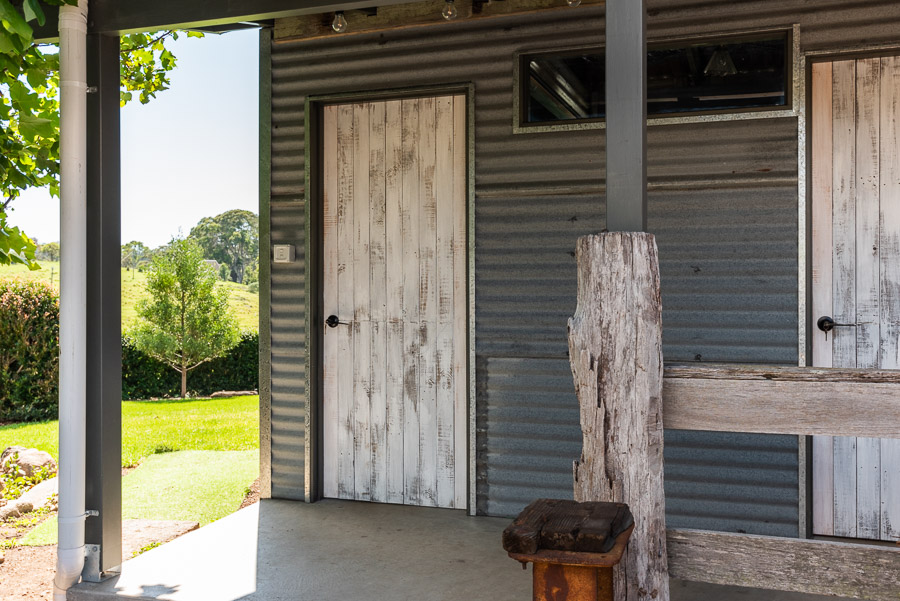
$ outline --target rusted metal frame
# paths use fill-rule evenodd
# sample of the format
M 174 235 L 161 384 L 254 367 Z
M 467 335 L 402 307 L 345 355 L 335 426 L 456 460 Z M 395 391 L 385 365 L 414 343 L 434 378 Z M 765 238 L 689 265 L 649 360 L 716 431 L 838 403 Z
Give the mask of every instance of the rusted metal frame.
M 527 563 L 533 563 L 533 601 L 557 601 L 561 599 L 569 601 L 614 601 L 613 567 L 621 561 L 625 548 L 634 528 L 633 523 L 629 528 L 617 536 L 615 545 L 609 552 L 600 554 L 568 551 L 540 550 L 532 554 L 508 553 L 511 558 L 521 562 L 524 569 Z

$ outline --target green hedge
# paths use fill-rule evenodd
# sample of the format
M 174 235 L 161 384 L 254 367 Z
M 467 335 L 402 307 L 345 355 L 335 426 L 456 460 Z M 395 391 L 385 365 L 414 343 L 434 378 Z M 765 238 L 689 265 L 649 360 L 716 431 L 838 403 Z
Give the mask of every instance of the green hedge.
M 0 279 L 0 422 L 18 422 L 56 419 L 58 415 L 59 340 L 59 292 L 44 282 L 13 279 Z M 258 333 L 245 333 L 238 344 L 224 356 L 200 366 L 188 374 L 188 390 L 192 397 L 207 396 L 219 390 L 258 390 Z M 137 350 L 128 338 L 123 337 L 123 399 L 145 399 L 153 397 L 178 397 L 180 390 L 180 375 L 171 368 Z
M 13 279 L 0 280 L 0 421 L 31 421 L 55 419 L 58 413 L 59 334 L 59 304 L 58 291 L 44 282 Z
M 194 397 L 207 396 L 220 390 L 258 390 L 258 359 L 259 338 L 258 333 L 246 333 L 241 336 L 241 341 L 224 356 L 206 363 L 188 373 L 187 384 L 189 394 Z M 130 339 L 123 337 L 122 360 L 123 400 L 176 397 L 180 395 L 180 375 L 172 368 L 138 350 Z

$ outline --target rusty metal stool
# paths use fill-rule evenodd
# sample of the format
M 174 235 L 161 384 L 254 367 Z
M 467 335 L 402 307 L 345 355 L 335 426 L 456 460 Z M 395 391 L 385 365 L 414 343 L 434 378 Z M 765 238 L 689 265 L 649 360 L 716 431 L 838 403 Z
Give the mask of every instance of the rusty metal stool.
M 613 568 L 621 559 L 634 526 L 633 517 L 627 505 L 618 503 L 592 502 L 579 503 L 567 500 L 539 499 L 527 506 L 503 533 L 503 546 L 511 558 L 521 562 L 524 569 L 529 562 L 533 563 L 533 601 L 613 601 Z

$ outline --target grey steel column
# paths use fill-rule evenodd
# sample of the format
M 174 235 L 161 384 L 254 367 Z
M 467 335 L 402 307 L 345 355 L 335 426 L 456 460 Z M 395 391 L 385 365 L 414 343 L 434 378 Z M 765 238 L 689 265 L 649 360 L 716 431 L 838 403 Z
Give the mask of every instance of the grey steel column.
M 647 107 L 646 44 L 646 17 L 645 0 L 606 0 L 606 72 L 607 228 L 611 231 L 645 231 L 647 222 L 646 127 Z
M 88 36 L 87 49 L 88 58 L 87 201 L 88 224 L 87 273 L 87 445 L 86 508 L 99 511 L 99 517 L 88 517 L 86 523 L 86 542 L 89 554 L 93 545 L 100 545 L 99 572 L 105 572 L 122 563 L 121 526 L 121 357 L 121 269 L 120 196 L 119 37 L 93 34 Z

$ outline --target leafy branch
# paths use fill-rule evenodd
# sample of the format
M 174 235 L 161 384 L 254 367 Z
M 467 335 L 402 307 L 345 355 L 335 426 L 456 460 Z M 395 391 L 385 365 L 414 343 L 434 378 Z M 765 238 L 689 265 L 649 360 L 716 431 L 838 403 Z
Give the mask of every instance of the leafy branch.
M 35 44 L 31 22 L 43 25 L 46 19 L 38 0 L 25 0 L 19 10 L 7 0 L 0 0 L 0 126 L 3 132 L 0 141 L 0 264 L 22 263 L 36 269 L 40 267 L 34 262 L 35 244 L 24 232 L 7 224 L 7 215 L 11 205 L 26 189 L 47 186 L 52 196 L 59 196 L 59 58 L 55 49 Z M 122 107 L 136 95 L 144 105 L 170 86 L 169 74 L 177 65 L 177 58 L 166 46 L 167 42 L 177 40 L 180 34 L 175 31 L 164 31 L 151 35 L 139 33 L 123 36 L 121 40 L 121 103 Z M 76 0 L 45 0 L 50 5 L 76 4 Z M 201 32 L 187 32 L 188 37 L 203 37 Z

